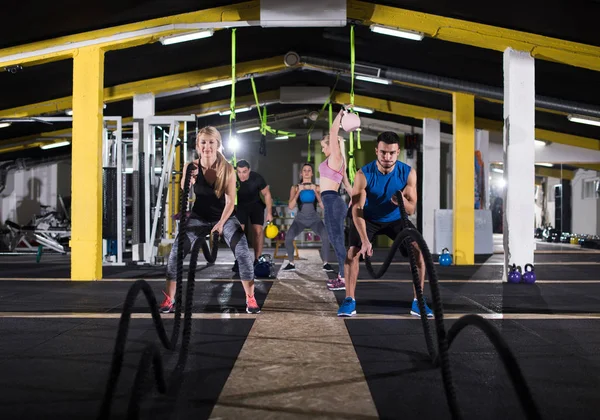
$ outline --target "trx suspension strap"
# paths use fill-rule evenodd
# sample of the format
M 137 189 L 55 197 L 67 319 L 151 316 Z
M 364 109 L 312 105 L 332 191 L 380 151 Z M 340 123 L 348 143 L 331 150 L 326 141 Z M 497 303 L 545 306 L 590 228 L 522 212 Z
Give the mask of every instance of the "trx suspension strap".
M 348 111 L 354 113 L 354 90 L 355 56 L 355 46 L 354 31 L 354 27 L 352 24 L 350 34 L 351 54 L 351 85 L 350 100 L 351 110 Z M 349 132 L 349 137 L 348 164 L 348 175 L 349 181 L 353 184 L 356 172 L 356 164 L 354 156 L 354 139 L 353 132 Z
M 231 142 L 237 142 L 236 136 L 235 123 L 236 116 L 235 111 L 235 95 L 236 73 L 236 28 L 232 28 L 232 45 L 231 49 L 232 53 L 232 82 L 230 106 L 230 124 L 229 139 L 228 144 L 231 148 Z M 232 147 L 233 151 L 232 164 L 235 168 L 237 162 L 236 161 L 236 148 Z

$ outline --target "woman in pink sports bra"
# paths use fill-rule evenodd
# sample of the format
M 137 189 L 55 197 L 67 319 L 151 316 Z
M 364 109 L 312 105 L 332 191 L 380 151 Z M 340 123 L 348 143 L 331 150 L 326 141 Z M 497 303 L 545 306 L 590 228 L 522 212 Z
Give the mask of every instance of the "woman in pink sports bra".
M 329 134 L 321 140 L 321 146 L 326 158 L 319 166 L 321 199 L 324 207 L 324 220 L 330 242 L 333 246 L 339 265 L 339 273 L 336 279 L 327 282 L 328 290 L 345 290 L 344 267 L 346 252 L 344 240 L 344 222 L 347 212 L 347 206 L 339 193 L 340 186 L 342 182 L 347 192 L 351 195 L 352 187 L 346 175 L 346 165 L 344 139 L 338 135 L 343 112 L 342 108 L 332 123 Z

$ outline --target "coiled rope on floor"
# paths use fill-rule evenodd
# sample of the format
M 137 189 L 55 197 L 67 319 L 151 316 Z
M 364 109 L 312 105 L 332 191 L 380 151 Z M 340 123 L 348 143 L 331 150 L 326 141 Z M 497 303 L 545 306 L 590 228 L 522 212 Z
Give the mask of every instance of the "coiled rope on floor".
M 384 276 L 400 245 L 405 246 L 408 252 L 413 280 L 425 335 L 426 345 L 433 364 L 441 368 L 443 382 L 449 408 L 453 419 L 457 420 L 462 419 L 452 378 L 452 374 L 449 356 L 449 348 L 461 331 L 469 325 L 477 327 L 486 335 L 497 351 L 511 380 L 522 407 L 528 419 L 533 420 L 541 420 L 541 415 L 523 375 L 517 360 L 510 348 L 499 332 L 489 321 L 478 315 L 472 314 L 463 316 L 457 320 L 447 332 L 444 325 L 443 314 L 443 309 L 437 274 L 430 251 L 421 234 L 415 229 L 410 227 L 401 192 L 397 192 L 396 196 L 400 210 L 403 224 L 403 229 L 396 237 L 389 252 L 382 265 L 377 272 L 373 269 L 370 256 L 365 256 L 365 265 L 371 277 L 376 279 Z M 427 276 L 430 284 L 437 339 L 437 353 L 434 347 L 431 329 L 425 311 L 425 303 L 419 280 L 419 272 L 415 254 L 414 243 L 420 248 L 425 264 Z
M 160 342 L 164 348 L 170 351 L 176 351 L 181 327 L 181 310 L 183 269 L 184 250 L 187 227 L 187 206 L 191 174 L 195 164 L 190 164 L 185 177 L 183 193 L 180 198 L 180 220 L 177 249 L 175 308 L 174 321 L 170 337 L 168 337 L 164 324 L 158 309 L 157 301 L 149 283 L 144 280 L 137 280 L 130 288 L 126 296 L 120 321 L 114 349 L 109 377 L 99 412 L 98 419 L 104 420 L 109 418 L 115 390 L 121 372 L 133 306 L 139 293 L 143 293 L 150 308 L 154 325 Z M 195 286 L 195 274 L 199 252 L 201 248 L 208 262 L 213 264 L 217 258 L 219 234 L 215 232 L 210 236 L 210 248 L 203 237 L 199 237 L 193 244 L 190 254 L 190 262 L 188 272 L 182 338 L 178 361 L 173 373 L 182 373 L 186 365 L 191 335 L 193 301 Z M 155 344 L 149 344 L 145 348 L 140 359 L 135 377 L 129 402 L 127 419 L 139 419 L 140 404 L 144 395 L 148 390 L 144 387 L 149 370 L 153 366 L 156 386 L 159 393 L 166 394 L 168 390 L 160 348 Z

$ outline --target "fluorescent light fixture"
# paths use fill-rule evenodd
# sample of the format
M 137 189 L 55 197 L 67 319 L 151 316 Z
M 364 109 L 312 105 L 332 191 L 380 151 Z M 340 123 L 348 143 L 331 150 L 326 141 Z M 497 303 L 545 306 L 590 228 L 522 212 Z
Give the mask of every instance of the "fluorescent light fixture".
M 234 152 L 238 149 L 239 145 L 239 142 L 236 136 L 233 136 L 229 138 L 228 145 L 227 145 L 230 151 Z
M 0 122 L 0 129 L 2 128 L 6 128 L 10 126 L 12 124 L 9 122 Z
M 289 139 L 289 136 L 285 135 L 281 136 L 275 137 L 275 140 L 284 140 Z
M 369 114 L 372 114 L 374 111 L 372 109 L 360 107 L 354 106 L 352 109 L 357 112 Z
M 387 35 L 399 37 L 408 39 L 413 40 L 420 41 L 424 38 L 424 34 L 420 32 L 411 31 L 379 25 L 371 25 L 370 28 L 372 32 Z
M 534 144 L 537 146 L 546 146 L 547 143 L 543 141 L 539 140 L 534 140 Z
M 535 163 L 536 166 L 552 167 L 555 166 L 551 163 Z
M 490 169 L 493 170 L 491 171 L 498 173 L 504 173 L 504 170 L 500 168 L 494 168 L 496 167 Z
M 585 116 L 571 114 L 567 117 L 570 122 L 580 123 L 597 126 L 600 126 L 600 118 L 597 118 Z
M 221 81 L 217 81 L 204 84 L 199 86 L 200 90 L 205 90 L 213 88 L 222 87 L 227 86 L 232 84 L 232 80 L 219 80 Z
M 160 41 L 162 45 L 168 45 L 200 39 L 207 38 L 212 36 L 214 31 L 212 30 L 204 30 L 197 32 L 183 34 L 166 37 L 161 38 Z
M 67 146 L 71 144 L 71 142 L 69 141 L 65 141 L 61 142 L 57 142 L 41 146 L 39 147 L 44 150 L 61 147 Z
M 242 107 L 244 108 L 239 108 L 234 111 L 237 113 L 235 114 L 249 111 L 253 108 L 249 107 Z M 231 114 L 231 110 L 229 110 L 225 111 L 219 112 L 219 115 L 224 116 L 229 115 Z
M 390 85 L 392 83 L 390 80 L 376 77 L 360 75 L 356 75 L 355 77 L 358 81 L 359 80 L 386 85 Z
M 260 130 L 260 127 L 258 126 L 254 127 L 245 128 L 237 130 L 237 132 L 238 134 L 250 132 L 256 131 Z

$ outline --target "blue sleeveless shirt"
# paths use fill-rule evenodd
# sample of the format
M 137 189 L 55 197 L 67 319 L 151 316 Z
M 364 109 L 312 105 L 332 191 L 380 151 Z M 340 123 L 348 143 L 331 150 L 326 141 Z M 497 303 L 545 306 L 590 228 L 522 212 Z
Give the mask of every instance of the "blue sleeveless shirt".
M 364 211 L 365 218 L 373 222 L 387 223 L 399 220 L 401 216 L 399 208 L 391 202 L 391 198 L 398 190 L 402 190 L 406 185 L 412 167 L 398 160 L 390 173 L 386 174 L 381 173 L 377 166 L 377 161 L 375 160 L 362 167 L 361 169 L 366 178 L 366 202 Z

